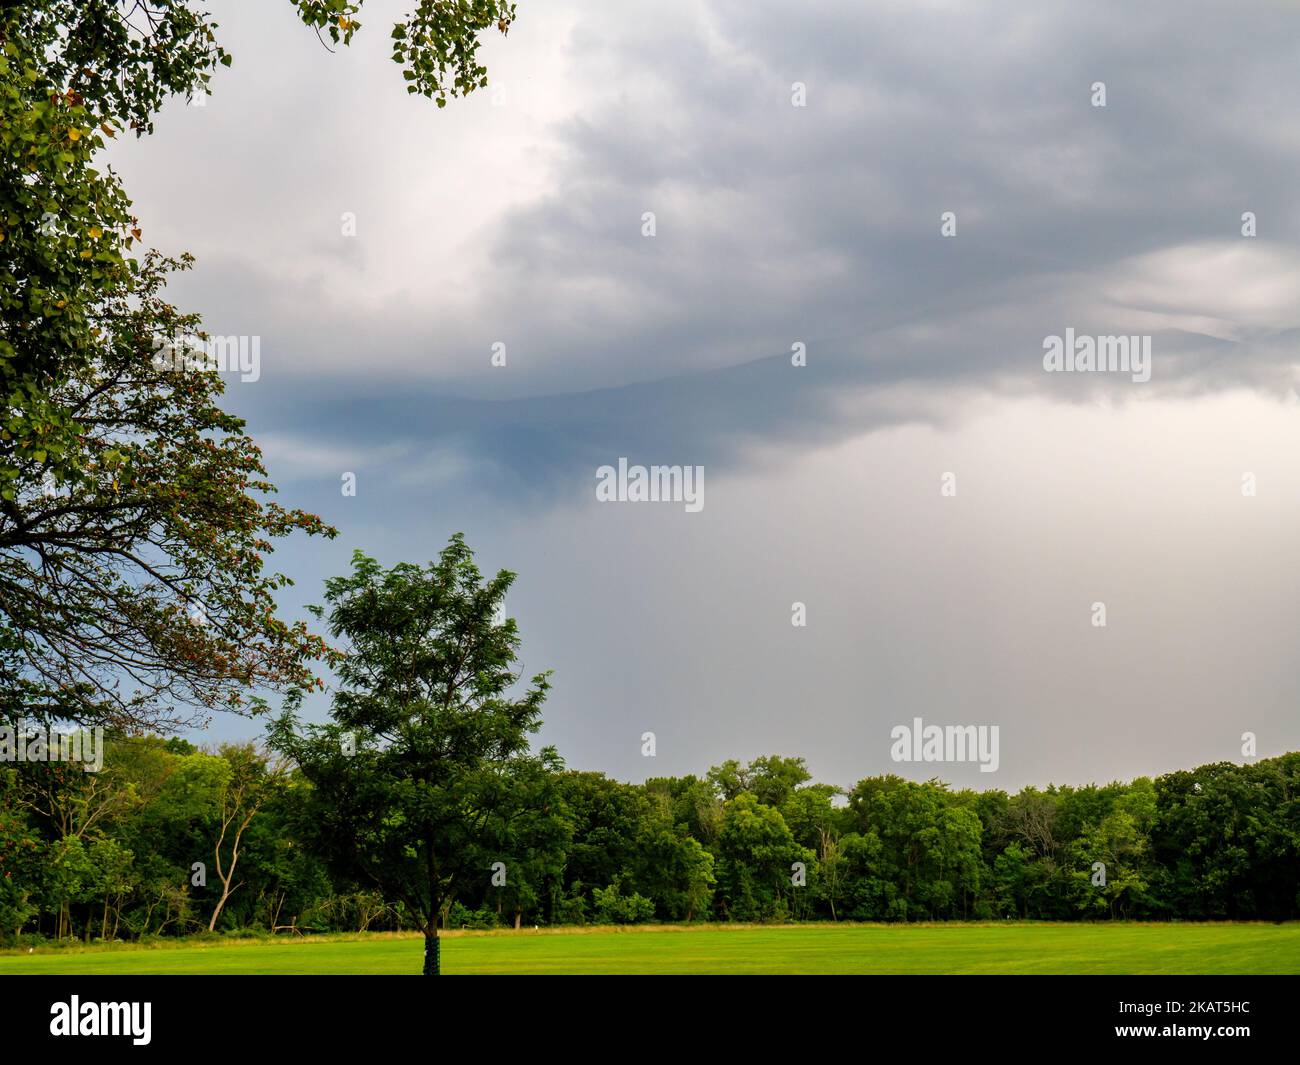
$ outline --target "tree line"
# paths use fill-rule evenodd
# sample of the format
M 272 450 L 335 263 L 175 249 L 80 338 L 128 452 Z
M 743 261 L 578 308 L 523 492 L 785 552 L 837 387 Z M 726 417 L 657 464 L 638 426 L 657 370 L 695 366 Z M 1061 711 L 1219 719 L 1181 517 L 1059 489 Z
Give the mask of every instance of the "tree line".
M 979 792 L 889 776 L 868 777 L 847 790 L 812 781 L 801 758 L 776 756 L 724 763 L 699 776 L 653 778 L 639 785 L 551 764 L 531 786 L 542 801 L 514 850 L 499 841 L 467 841 L 463 886 L 439 905 L 441 928 L 696 921 L 1045 919 L 1291 919 L 1300 917 L 1300 752 L 1247 765 L 1220 763 L 1126 783 Z M 315 839 L 311 782 L 275 755 L 245 743 L 207 752 L 175 737 L 110 738 L 109 759 L 99 774 L 65 762 L 0 767 L 0 935 L 9 943 L 39 938 L 127 940 L 215 931 L 284 934 L 425 928 L 424 916 L 362 877 L 340 875 Z
M 776 755 L 720 764 L 701 776 L 657 777 L 637 785 L 566 767 L 556 750 L 531 744 L 550 685 L 549 673 L 523 678 L 517 624 L 503 609 L 515 574 L 482 575 L 463 536 L 456 534 L 433 562 L 385 567 L 358 550 L 349 574 L 325 581 L 324 604 L 309 609 L 323 627 L 332 703 L 324 724 L 300 721 L 304 689 L 291 690 L 261 743 L 201 750 L 185 739 L 119 730 L 97 745 L 99 771 L 71 760 L 20 760 L 0 741 L 0 937 L 111 940 L 214 932 L 309 933 L 414 929 L 425 933 L 425 973 L 439 973 L 439 930 L 470 927 L 697 922 L 1187 919 L 1286 919 L 1300 916 L 1300 751 L 1243 765 L 1224 762 L 1125 783 L 977 791 L 890 775 L 867 777 L 848 789 L 813 780 L 802 758 Z M 1 738 L 17 727 L 12 715 L 0 714 Z

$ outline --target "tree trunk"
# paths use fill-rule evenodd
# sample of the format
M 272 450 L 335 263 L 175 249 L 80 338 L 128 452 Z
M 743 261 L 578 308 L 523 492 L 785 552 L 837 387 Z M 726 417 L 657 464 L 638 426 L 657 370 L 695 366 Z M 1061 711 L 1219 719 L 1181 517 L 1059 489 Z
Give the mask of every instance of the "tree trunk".
M 425 930 L 425 949 L 423 975 L 440 975 L 440 941 L 436 925 Z
M 216 924 L 227 900 L 232 892 L 228 888 L 228 880 L 223 887 L 223 892 L 212 914 L 209 925 L 208 932 L 214 932 Z
M 514 926 L 515 930 L 519 930 L 521 926 L 521 911 L 516 911 L 515 915 Z

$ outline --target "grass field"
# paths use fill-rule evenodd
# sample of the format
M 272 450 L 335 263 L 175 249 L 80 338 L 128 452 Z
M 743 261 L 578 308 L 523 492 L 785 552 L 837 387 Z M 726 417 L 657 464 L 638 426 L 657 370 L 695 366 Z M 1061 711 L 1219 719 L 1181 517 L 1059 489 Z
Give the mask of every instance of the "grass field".
M 1187 974 L 1300 973 L 1300 924 L 1222 924 L 1187 925 L 1149 924 L 1081 925 L 1064 924 L 852 925 L 598 929 L 446 934 L 442 944 L 443 972 L 450 974 L 616 974 L 731 973 L 863 974 L 870 973 Z M 244 940 L 165 943 L 155 946 L 112 945 L 0 953 L 0 974 L 418 974 L 422 958 L 421 936 L 378 934 L 275 941 Z

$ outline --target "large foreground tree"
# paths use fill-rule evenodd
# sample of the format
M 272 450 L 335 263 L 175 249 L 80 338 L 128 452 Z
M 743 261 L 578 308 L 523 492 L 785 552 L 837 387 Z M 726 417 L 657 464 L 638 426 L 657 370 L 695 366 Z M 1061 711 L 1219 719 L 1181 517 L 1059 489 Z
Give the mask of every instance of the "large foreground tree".
M 275 592 L 288 581 L 265 565 L 272 540 L 295 531 L 332 534 L 314 515 L 275 506 L 260 452 L 240 421 L 221 408 L 223 382 L 217 373 L 157 357 L 175 337 L 200 334 L 199 318 L 176 310 L 162 298 L 168 274 L 189 264 L 141 249 L 142 233 L 118 177 L 95 159 L 108 140 L 129 130 L 143 136 L 167 97 L 205 93 L 213 70 L 230 62 L 206 13 L 184 0 L 0 0 L 0 500 L 0 717 L 166 729 L 203 718 L 210 709 L 245 709 L 250 689 L 310 685 L 310 661 L 322 648 L 302 625 L 287 626 L 275 617 Z M 393 58 L 403 67 L 409 90 L 444 102 L 485 84 L 486 72 L 476 60 L 480 33 L 508 29 L 515 7 L 495 0 L 420 0 L 392 32 Z M 360 1 L 290 0 L 299 17 L 324 38 L 347 44 L 359 27 Z
M 462 536 L 457 534 L 433 564 L 383 567 L 357 551 L 352 574 L 326 582 L 329 632 L 340 644 L 330 725 L 300 728 L 296 698 L 269 730 L 269 745 L 294 760 L 312 786 L 302 823 L 317 850 L 340 875 L 371 885 L 419 919 L 426 935 L 424 974 L 440 972 L 438 921 L 460 891 L 484 885 L 513 892 L 507 899 L 536 892 L 539 872 L 555 862 L 566 829 L 553 788 L 560 758 L 551 747 L 532 755 L 528 737 L 540 727 L 540 710 L 549 686 L 545 672 L 516 694 L 518 635 L 514 619 L 498 619 L 498 611 L 515 575 L 504 570 L 488 581 L 482 577 Z

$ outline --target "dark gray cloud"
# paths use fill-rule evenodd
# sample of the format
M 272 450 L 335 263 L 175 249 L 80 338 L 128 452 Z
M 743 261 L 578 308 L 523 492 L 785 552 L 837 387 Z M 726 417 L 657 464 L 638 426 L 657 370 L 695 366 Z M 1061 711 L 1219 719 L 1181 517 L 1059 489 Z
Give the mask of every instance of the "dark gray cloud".
M 654 772 L 699 770 L 732 753 L 803 752 L 832 780 L 881 769 L 889 725 L 919 715 L 1004 724 L 1003 783 L 1138 772 L 1233 755 L 1232 737 L 1255 721 L 1270 750 L 1299 744 L 1284 645 L 1300 625 L 1275 571 L 1300 493 L 1295 415 L 1300 309 L 1296 12 L 1281 4 L 1086 4 L 671 2 L 521 4 L 522 20 L 487 56 L 503 106 L 484 93 L 441 110 L 407 98 L 385 53 L 383 25 L 398 2 L 376 5 L 354 50 L 328 56 L 288 9 L 213 2 L 236 61 L 206 108 L 171 110 L 153 139 L 116 152 L 153 242 L 198 253 L 199 268 L 175 286 L 179 303 L 203 309 L 214 332 L 262 336 L 263 379 L 231 386 L 230 403 L 249 418 L 288 501 L 318 510 L 344 530 L 338 544 L 292 548 L 281 559 L 301 584 L 286 606 L 296 610 L 359 544 L 389 560 L 431 557 L 460 528 L 493 564 L 516 568 L 530 664 L 560 671 L 548 731 L 577 763 L 644 776 L 637 736 L 657 727 L 671 738 Z M 595 505 L 594 469 L 618 459 L 706 466 L 705 512 Z M 1042 338 L 1065 331 L 1152 335 L 1152 380 L 1042 372 Z M 1102 647 L 1082 619 L 1093 600 L 1111 598 L 1121 619 Z M 1244 516 L 1238 480 L 1249 469 L 1266 485 Z M 787 621 L 792 600 L 807 601 L 816 624 L 797 632 Z M 1235 707 L 1229 677 L 1245 668 L 1256 681 Z M 958 472 L 959 500 L 938 497 L 940 472 Z M 341 473 L 358 473 L 357 498 L 339 496 Z M 1242 212 L 1256 213 L 1258 237 L 1240 235 Z M 943 211 L 956 212 L 957 236 L 939 235 Z M 808 366 L 790 365 L 792 343 L 807 344 Z M 807 107 L 791 107 L 792 83 L 806 85 Z M 1106 83 L 1107 107 L 1090 106 L 1096 81 Z M 489 364 L 494 342 L 506 344 L 507 366 Z M 342 213 L 356 214 L 357 237 L 342 236 Z M 641 236 L 644 211 L 656 213 L 656 236 Z

